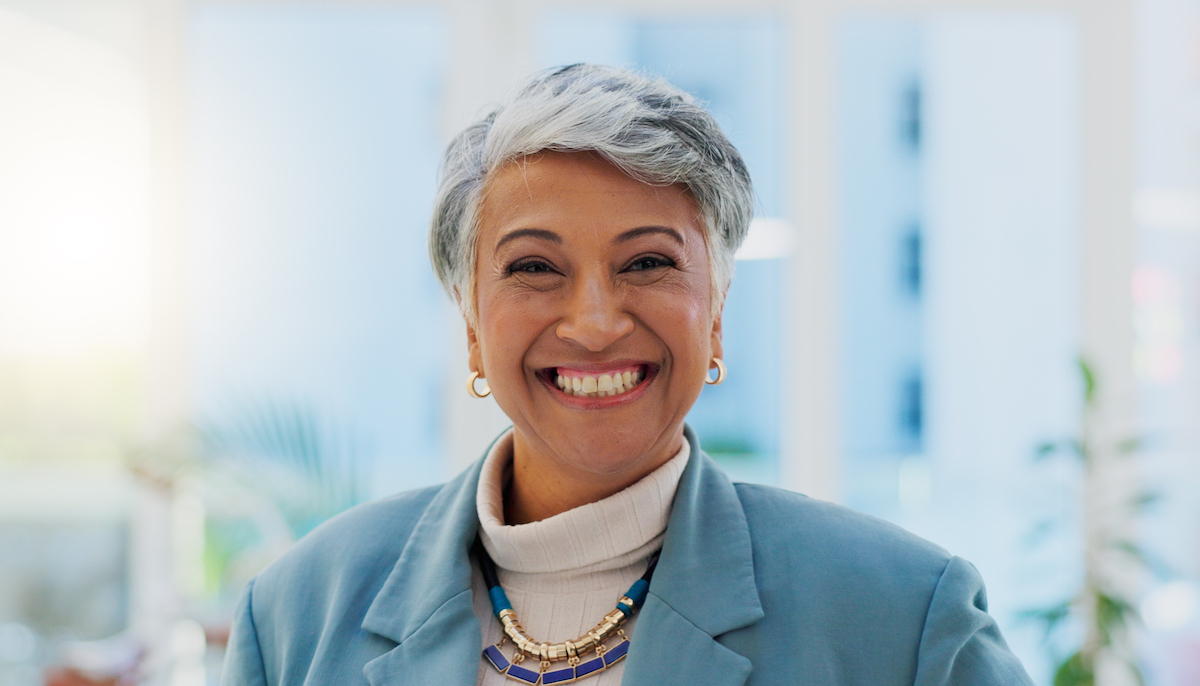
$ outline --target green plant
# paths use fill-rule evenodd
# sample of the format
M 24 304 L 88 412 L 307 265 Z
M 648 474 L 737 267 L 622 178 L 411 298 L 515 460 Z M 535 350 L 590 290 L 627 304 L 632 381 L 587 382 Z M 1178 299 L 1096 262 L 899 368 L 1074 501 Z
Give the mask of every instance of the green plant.
M 270 473 L 278 468 L 299 477 L 302 492 L 299 498 L 276 498 L 298 538 L 328 517 L 360 502 L 363 496 L 361 447 L 358 435 L 341 428 L 303 402 L 267 399 L 239 405 L 223 419 L 202 421 L 196 425 L 204 459 L 210 463 L 237 461 L 257 478 L 270 478 Z
M 1054 686 L 1095 686 L 1101 662 L 1122 663 L 1136 683 L 1145 683 L 1130 642 L 1132 625 L 1139 617 L 1129 598 L 1128 579 L 1140 572 L 1155 569 L 1152 559 L 1131 537 L 1129 523 L 1159 499 L 1157 494 L 1148 492 L 1129 493 L 1126 485 L 1113 489 L 1114 469 L 1125 467 L 1123 463 L 1135 458 L 1142 445 L 1140 437 L 1113 440 L 1103 435 L 1104 420 L 1097 402 L 1097 377 L 1088 362 L 1080 358 L 1078 365 L 1083 384 L 1083 414 L 1079 436 L 1038 445 L 1037 460 L 1060 456 L 1071 460 L 1079 469 L 1079 498 L 1080 526 L 1083 536 L 1083 578 L 1078 591 L 1070 597 L 1048 607 L 1027 611 L 1024 616 L 1041 622 L 1044 626 L 1047 646 L 1054 652 L 1050 638 L 1070 623 L 1082 628 L 1082 639 L 1065 655 L 1055 654 Z M 1056 523 L 1047 521 L 1038 526 L 1038 534 Z
M 219 596 L 239 590 L 246 580 L 295 541 L 332 516 L 362 501 L 364 495 L 361 438 L 302 402 L 269 398 L 229 405 L 221 415 L 197 423 L 194 428 L 198 446 L 202 488 L 207 506 L 203 565 L 204 587 Z
M 188 580 L 180 590 L 194 600 L 227 598 L 239 591 L 247 581 L 302 536 L 332 516 L 362 501 L 364 494 L 362 437 L 315 411 L 310 404 L 290 399 L 267 398 L 228 404 L 223 411 L 190 425 L 183 425 L 152 445 L 130 447 L 126 455 L 126 467 L 140 484 L 171 502 L 190 502 L 198 505 L 203 523 L 198 542 L 178 547 L 200 557 L 176 559 Z

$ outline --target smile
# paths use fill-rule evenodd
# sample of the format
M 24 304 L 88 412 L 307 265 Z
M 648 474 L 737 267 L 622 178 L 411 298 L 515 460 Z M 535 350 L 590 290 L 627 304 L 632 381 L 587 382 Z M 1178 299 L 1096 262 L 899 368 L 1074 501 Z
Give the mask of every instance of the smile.
M 601 371 L 582 371 L 559 366 L 553 370 L 554 383 L 565 393 L 572 396 L 592 398 L 618 396 L 630 391 L 645 379 L 645 373 L 641 364 Z

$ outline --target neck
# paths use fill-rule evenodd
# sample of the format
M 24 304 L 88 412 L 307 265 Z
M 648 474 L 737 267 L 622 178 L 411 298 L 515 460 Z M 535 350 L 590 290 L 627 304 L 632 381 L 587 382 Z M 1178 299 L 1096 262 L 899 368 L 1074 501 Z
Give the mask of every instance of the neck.
M 666 463 L 682 449 L 683 434 L 681 424 L 678 429 L 665 435 L 646 450 L 630 458 L 601 461 L 591 468 L 578 466 L 593 464 L 588 460 L 570 460 L 545 451 L 544 446 L 535 441 L 529 441 L 521 431 L 514 431 L 512 477 L 504 496 L 505 525 L 517 525 L 540 521 L 575 508 L 604 499 L 629 487 Z

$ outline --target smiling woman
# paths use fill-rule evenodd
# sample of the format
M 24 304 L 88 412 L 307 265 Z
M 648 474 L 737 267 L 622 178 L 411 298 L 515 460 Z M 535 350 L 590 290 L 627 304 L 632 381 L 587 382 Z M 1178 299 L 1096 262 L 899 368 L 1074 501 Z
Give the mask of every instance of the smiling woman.
M 539 73 L 508 101 L 450 143 L 442 173 L 430 240 L 435 269 L 467 320 L 471 395 L 492 393 L 513 424 L 470 469 L 446 484 L 355 508 L 318 528 L 249 585 L 234 624 L 223 681 L 229 684 L 365 683 L 556 684 L 587 678 L 594 684 L 726 684 L 1029 685 L 987 611 L 982 584 L 972 565 L 893 526 L 836 506 L 775 489 L 731 482 L 704 453 L 684 419 L 706 383 L 723 381 L 721 313 L 735 252 L 747 233 L 753 199 L 746 166 L 714 121 L 690 96 L 663 81 L 608 68 L 576 65 Z
M 711 359 L 721 357 L 719 317 L 714 317 L 703 226 L 695 203 L 684 186 L 655 187 L 633 179 L 599 156 L 586 153 L 544 153 L 508 164 L 492 177 L 481 210 L 476 264 L 477 320 L 467 326 L 471 367 L 488 378 L 498 404 L 514 423 L 514 473 L 518 475 L 506 505 L 506 521 L 515 524 L 537 521 L 614 494 L 668 461 L 682 445 L 683 419 L 695 401 Z M 571 382 L 570 395 L 559 383 Z

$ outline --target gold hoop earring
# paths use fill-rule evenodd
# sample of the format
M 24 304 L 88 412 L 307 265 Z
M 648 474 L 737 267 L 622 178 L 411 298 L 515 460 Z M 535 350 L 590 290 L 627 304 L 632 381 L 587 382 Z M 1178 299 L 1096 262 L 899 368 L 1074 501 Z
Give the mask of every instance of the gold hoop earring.
M 718 374 L 715 380 L 710 380 L 708 377 L 706 371 L 705 379 L 705 383 L 713 386 L 721 384 L 725 379 L 727 372 L 727 370 L 721 358 L 717 357 L 711 358 L 717 367 Z
M 487 397 L 491 394 L 491 389 L 486 383 L 482 394 L 475 389 L 475 380 L 480 377 L 480 372 L 476 371 L 472 371 L 467 380 L 467 389 L 469 394 L 473 397 L 479 399 Z

